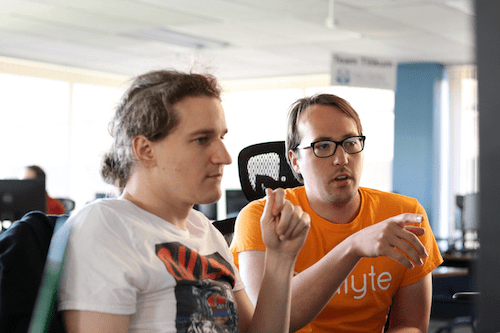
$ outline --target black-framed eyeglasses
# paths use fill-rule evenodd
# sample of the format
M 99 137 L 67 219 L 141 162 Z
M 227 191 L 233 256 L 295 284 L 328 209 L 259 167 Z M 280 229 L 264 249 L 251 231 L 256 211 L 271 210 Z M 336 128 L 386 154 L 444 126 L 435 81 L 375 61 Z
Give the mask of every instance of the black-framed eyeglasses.
M 346 153 L 351 154 L 355 154 L 360 152 L 364 149 L 364 145 L 366 137 L 364 136 L 354 136 L 345 139 L 341 141 L 325 140 L 321 140 L 313 142 L 309 145 L 296 146 L 296 149 L 303 149 L 312 148 L 314 155 L 320 158 L 324 158 L 329 157 L 335 154 L 336 150 L 339 145 L 343 148 Z

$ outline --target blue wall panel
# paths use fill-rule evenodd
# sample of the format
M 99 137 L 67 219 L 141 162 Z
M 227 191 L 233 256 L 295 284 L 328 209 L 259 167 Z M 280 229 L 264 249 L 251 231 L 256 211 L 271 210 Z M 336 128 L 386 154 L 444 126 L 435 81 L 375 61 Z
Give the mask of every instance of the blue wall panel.
M 435 211 L 434 204 L 436 144 L 435 121 L 440 104 L 438 91 L 444 74 L 444 68 L 443 64 L 427 63 L 420 63 L 416 64 L 398 64 L 395 100 L 395 138 L 393 172 L 393 188 L 395 192 L 416 198 L 425 208 L 432 226 L 434 226 L 433 216 Z

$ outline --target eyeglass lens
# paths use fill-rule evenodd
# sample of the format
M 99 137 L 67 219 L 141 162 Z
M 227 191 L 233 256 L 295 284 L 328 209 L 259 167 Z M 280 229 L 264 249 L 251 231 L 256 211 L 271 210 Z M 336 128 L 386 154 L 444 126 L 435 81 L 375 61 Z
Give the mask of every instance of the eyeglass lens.
M 315 143 L 313 147 L 314 152 L 316 156 L 321 157 L 328 157 L 334 154 L 337 147 L 337 143 L 332 141 L 328 141 L 320 141 Z M 351 137 L 339 142 L 347 153 L 352 154 L 358 153 L 363 150 L 363 141 L 361 137 Z

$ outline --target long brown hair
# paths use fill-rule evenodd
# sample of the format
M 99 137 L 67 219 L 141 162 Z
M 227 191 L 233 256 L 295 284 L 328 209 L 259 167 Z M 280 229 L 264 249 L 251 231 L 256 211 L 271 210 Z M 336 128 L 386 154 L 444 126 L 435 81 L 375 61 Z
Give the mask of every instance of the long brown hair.
M 106 183 L 118 186 L 121 190 L 125 187 L 133 167 L 136 162 L 132 150 L 132 143 L 134 138 L 139 135 L 144 135 L 149 141 L 158 141 L 167 136 L 178 124 L 179 118 L 173 105 L 185 97 L 202 96 L 214 97 L 220 100 L 221 91 L 216 79 L 212 75 L 186 73 L 170 70 L 158 70 L 141 75 L 134 79 L 131 85 L 122 98 L 109 125 L 109 131 L 114 140 L 112 147 L 104 157 L 101 167 L 101 174 Z

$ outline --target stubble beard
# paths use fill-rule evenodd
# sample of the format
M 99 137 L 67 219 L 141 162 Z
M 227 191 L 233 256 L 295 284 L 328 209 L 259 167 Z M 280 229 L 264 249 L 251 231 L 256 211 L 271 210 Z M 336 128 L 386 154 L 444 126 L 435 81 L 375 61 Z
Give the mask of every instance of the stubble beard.
M 356 187 L 356 189 L 349 193 L 329 193 L 326 199 L 329 204 L 337 208 L 341 208 L 345 206 L 355 199 L 358 193 L 358 189 Z

